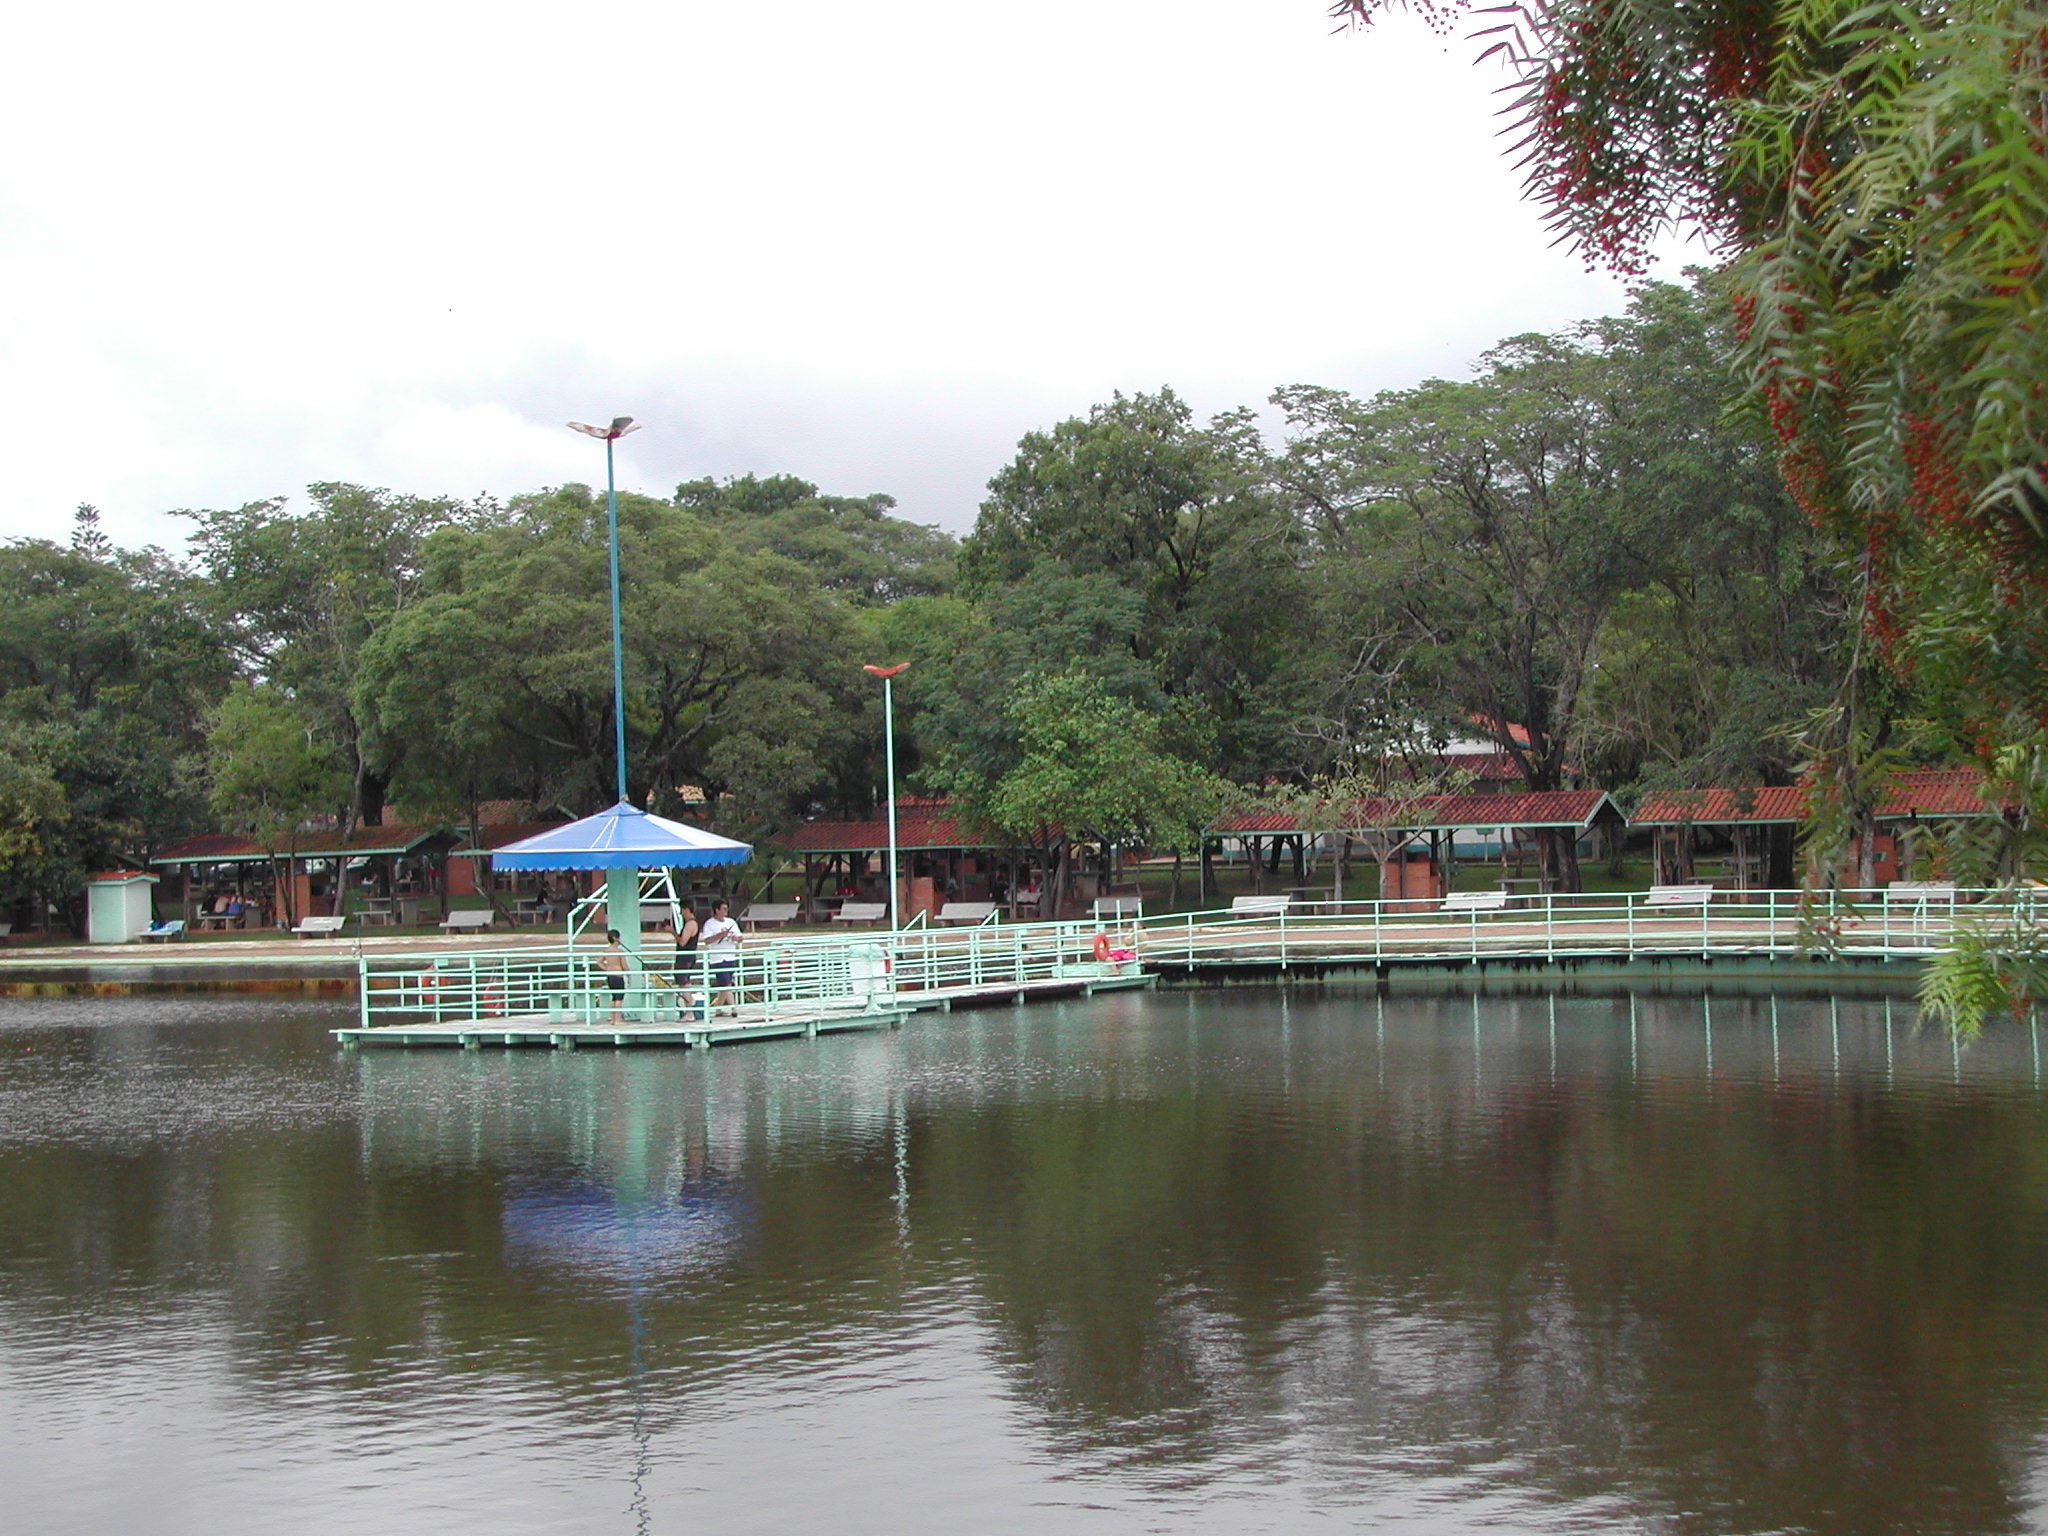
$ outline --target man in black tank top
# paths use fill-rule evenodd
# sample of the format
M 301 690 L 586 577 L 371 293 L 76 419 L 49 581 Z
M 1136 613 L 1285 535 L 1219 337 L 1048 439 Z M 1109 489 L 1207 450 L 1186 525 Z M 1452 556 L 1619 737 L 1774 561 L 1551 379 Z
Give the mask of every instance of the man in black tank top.
M 675 932 L 675 958 L 673 980 L 683 1004 L 701 1003 L 702 999 L 697 997 L 695 989 L 701 980 L 698 949 L 699 923 L 693 908 L 687 905 L 682 908 L 680 927 Z

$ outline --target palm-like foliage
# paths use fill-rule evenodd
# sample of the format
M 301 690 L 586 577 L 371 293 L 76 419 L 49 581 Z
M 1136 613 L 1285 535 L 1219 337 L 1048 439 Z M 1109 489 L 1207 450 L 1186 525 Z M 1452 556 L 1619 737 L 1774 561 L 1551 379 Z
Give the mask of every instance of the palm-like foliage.
M 2048 640 L 2035 617 L 2048 582 L 2048 350 L 2042 257 L 2048 217 L 2048 7 L 2014 0 L 1711 0 L 1706 5 L 1663 0 L 1529 0 L 1475 11 L 1522 79 L 1513 103 L 1531 186 L 1559 229 L 1592 255 L 1629 267 L 1666 228 L 1699 227 L 1736 254 L 1737 303 L 1754 402 L 1768 412 L 1783 444 L 1786 479 L 1809 514 L 1870 560 L 1865 620 L 1889 654 L 1902 642 L 1983 649 L 1983 627 L 1944 625 L 1959 605 L 1990 605 L 2007 663 L 1972 680 L 1954 706 L 1986 740 L 2009 709 L 2048 719 Z M 1337 0 L 1335 14 L 1361 20 L 1392 0 Z
M 2048 343 L 2043 257 L 2048 241 L 2048 6 L 2037 0 L 1531 0 L 1481 8 L 1468 0 L 1412 0 L 1436 20 L 1469 9 L 1521 77 L 1514 105 L 1532 191 L 1547 203 L 1554 225 L 1593 257 L 1636 268 L 1656 235 L 1675 227 L 1699 228 L 1727 248 L 1749 400 L 1777 432 L 1787 489 L 1857 564 L 1862 633 L 1835 709 L 1811 745 L 1843 835 L 1868 807 L 1856 786 L 1896 744 L 1873 692 L 1907 684 L 1933 717 L 1932 730 L 1975 752 L 2003 801 L 2027 824 L 2048 798 L 2007 748 L 2040 738 L 2048 719 Z M 1974 1027 L 1987 984 L 2026 996 L 2030 948 L 2012 939 L 1964 943 L 1929 976 L 1928 1007 L 1957 1027 Z M 2017 834 L 1959 855 L 2024 874 L 2035 837 Z M 1396 0 L 1335 0 L 1333 14 L 1360 22 Z M 1829 843 L 1825 811 L 1809 845 Z

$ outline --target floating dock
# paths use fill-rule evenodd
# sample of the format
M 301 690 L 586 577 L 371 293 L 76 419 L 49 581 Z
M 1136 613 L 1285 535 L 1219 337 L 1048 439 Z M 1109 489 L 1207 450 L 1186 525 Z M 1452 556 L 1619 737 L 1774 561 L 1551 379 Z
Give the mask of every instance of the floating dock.
M 755 1003 L 713 1016 L 624 1021 L 565 1019 L 544 1014 L 398 1023 L 333 1030 L 345 1049 L 399 1047 L 606 1049 L 657 1047 L 705 1048 L 718 1044 L 898 1027 L 913 1014 L 1062 997 L 1087 997 L 1102 991 L 1141 989 L 1156 986 L 1157 976 L 1140 971 L 1118 975 L 1022 979 L 901 992 L 868 1000 L 859 1006 L 769 1007 Z

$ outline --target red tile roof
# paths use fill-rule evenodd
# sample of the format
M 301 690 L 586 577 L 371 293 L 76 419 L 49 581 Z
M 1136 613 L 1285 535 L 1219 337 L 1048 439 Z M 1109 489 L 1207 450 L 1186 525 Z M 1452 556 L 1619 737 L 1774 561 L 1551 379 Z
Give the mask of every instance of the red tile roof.
M 887 822 L 880 818 L 855 821 L 814 821 L 798 827 L 784 845 L 795 851 L 812 853 L 877 851 L 889 847 Z M 915 811 L 898 815 L 897 838 L 898 849 L 919 850 L 974 848 L 992 846 L 986 840 L 970 836 L 956 818 Z
M 1606 810 L 1617 816 L 1604 790 L 1590 790 L 1442 795 L 1425 797 L 1405 806 L 1398 803 L 1391 809 L 1383 802 L 1363 802 L 1353 816 L 1328 816 L 1323 826 L 1305 826 L 1296 814 L 1284 812 L 1252 812 L 1220 819 L 1209 830 L 1225 835 L 1336 831 L 1348 828 L 1389 826 L 1414 831 L 1504 827 L 1586 827 Z
M 1667 791 L 1647 795 L 1630 820 L 1635 825 L 1684 823 L 1721 824 L 1797 823 L 1803 816 L 1806 790 L 1797 786 L 1760 786 Z
M 1878 817 L 1986 815 L 1990 813 L 1983 797 L 1981 776 L 1972 768 L 1917 771 L 1899 774 L 1893 781 L 1890 792 L 1877 811 Z
M 219 862 L 247 862 L 275 857 L 310 858 L 406 853 L 438 836 L 453 837 L 440 827 L 396 826 L 359 827 L 346 838 L 334 831 L 305 831 L 295 839 L 276 839 L 274 844 L 228 834 L 205 834 L 166 849 L 150 862 L 156 865 Z
M 1807 790 L 1800 786 L 1762 786 L 1668 791 L 1647 796 L 1630 821 L 1634 825 L 1707 824 L 1796 824 L 1805 814 Z M 1916 770 L 1895 776 L 1875 814 L 1881 819 L 1990 815 L 1982 798 L 1980 776 L 1971 769 Z
M 1519 782 L 1524 776 L 1521 768 L 1509 754 L 1503 751 L 1473 753 L 1439 753 L 1437 759 L 1444 768 L 1467 773 L 1475 783 Z
M 562 818 L 552 820 L 511 823 L 488 823 L 481 825 L 477 831 L 464 839 L 461 845 L 454 851 L 457 856 L 478 857 L 514 842 L 564 824 Z

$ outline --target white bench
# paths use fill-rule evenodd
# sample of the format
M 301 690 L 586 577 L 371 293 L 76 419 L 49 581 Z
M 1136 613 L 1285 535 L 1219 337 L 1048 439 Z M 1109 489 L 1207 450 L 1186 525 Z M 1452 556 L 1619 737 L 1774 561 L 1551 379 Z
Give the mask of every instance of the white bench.
M 487 930 L 492 924 L 494 915 L 489 909 L 464 909 L 449 912 L 439 925 L 442 930 L 452 932 Z
M 1934 903 L 1954 904 L 1957 899 L 1957 886 L 1951 882 L 1895 881 L 1885 888 L 1884 900 L 1887 905 L 1898 904 L 1928 905 Z
M 1705 906 L 1709 904 L 1715 890 L 1714 886 L 1702 884 L 1651 886 L 1644 900 L 1644 905 L 1652 907 Z
M 154 921 L 149 928 L 138 934 L 140 940 L 176 940 L 182 937 L 186 928 L 185 919 Z
M 1136 919 L 1142 916 L 1142 898 L 1125 896 L 1098 898 L 1093 903 L 1093 917 L 1097 923 Z
M 935 919 L 941 923 L 972 924 L 986 923 L 996 912 L 996 904 L 992 902 L 946 902 Z
M 1230 910 L 1232 915 L 1284 915 L 1290 907 L 1293 897 L 1285 895 L 1252 895 L 1233 898 Z
M 876 902 L 850 902 L 843 902 L 833 916 L 834 923 L 870 923 L 882 921 L 887 913 L 887 904 Z
M 1509 893 L 1505 890 L 1453 892 L 1442 898 L 1441 911 L 1448 913 L 1505 910 L 1510 899 Z
M 741 916 L 742 923 L 761 924 L 785 924 L 796 919 L 800 904 L 793 903 L 752 903 Z
M 296 936 L 314 937 L 339 935 L 347 919 L 346 915 L 328 916 L 306 916 L 290 931 Z

